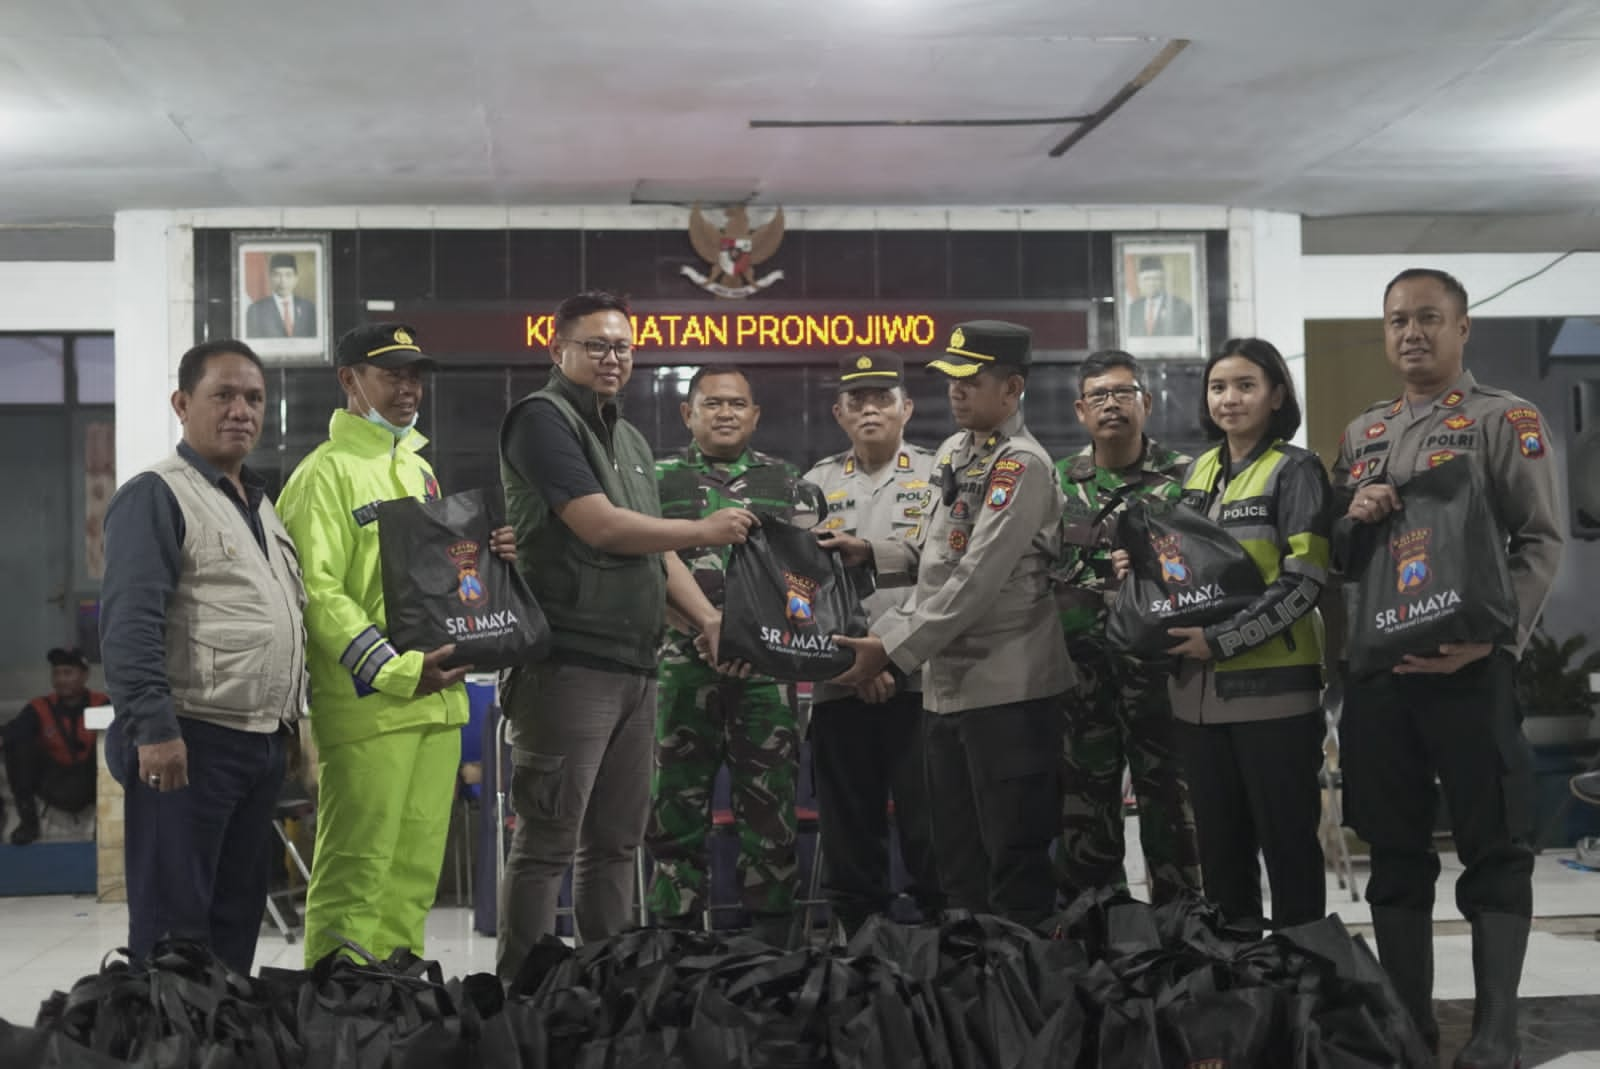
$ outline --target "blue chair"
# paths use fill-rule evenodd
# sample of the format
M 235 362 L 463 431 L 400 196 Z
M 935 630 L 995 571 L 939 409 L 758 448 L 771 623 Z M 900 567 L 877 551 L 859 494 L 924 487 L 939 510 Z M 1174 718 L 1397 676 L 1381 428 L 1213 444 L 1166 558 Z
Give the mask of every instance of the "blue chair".
M 459 903 L 466 904 L 473 902 L 474 871 L 473 846 L 476 836 L 474 812 L 482 806 L 484 788 L 482 777 L 478 783 L 469 783 L 458 773 L 455 807 L 461 820 L 460 848 L 455 855 L 456 882 Z M 469 720 L 461 731 L 461 762 L 463 766 L 473 763 L 482 765 L 484 750 L 484 728 L 490 717 L 490 710 L 497 704 L 498 676 L 494 674 L 475 674 L 467 676 L 466 685 L 469 701 Z

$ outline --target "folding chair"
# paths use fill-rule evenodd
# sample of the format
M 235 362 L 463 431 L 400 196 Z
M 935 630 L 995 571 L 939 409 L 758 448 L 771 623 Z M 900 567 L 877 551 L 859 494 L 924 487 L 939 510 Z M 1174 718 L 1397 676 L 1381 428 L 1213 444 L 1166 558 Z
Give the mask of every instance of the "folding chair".
M 303 881 L 299 889 L 291 887 L 269 892 L 266 902 L 268 915 L 287 943 L 293 945 L 296 940 L 296 929 L 301 925 L 291 925 L 277 903 L 278 898 L 293 899 L 297 894 L 303 899 L 312 874 L 285 827 L 289 819 L 303 821 L 315 814 L 315 806 L 298 781 L 286 780 L 275 811 L 271 824 L 285 850 L 287 857 L 298 871 Z

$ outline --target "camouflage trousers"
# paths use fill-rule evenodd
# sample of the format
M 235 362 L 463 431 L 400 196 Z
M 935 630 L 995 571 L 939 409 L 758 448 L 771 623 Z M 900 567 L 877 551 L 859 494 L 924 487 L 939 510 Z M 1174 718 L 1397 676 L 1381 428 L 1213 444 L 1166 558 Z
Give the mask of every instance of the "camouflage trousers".
M 1200 891 L 1201 881 L 1195 824 L 1180 761 L 1175 751 L 1172 712 L 1163 671 L 1109 655 L 1102 646 L 1078 641 L 1069 644 L 1069 652 L 1080 675 L 1080 688 L 1067 697 L 1063 776 L 1063 836 L 1055 853 L 1056 876 L 1067 897 L 1104 884 L 1126 888 L 1122 771 L 1128 766 L 1138 806 L 1140 833 L 1154 902 L 1161 903 L 1185 890 Z
M 755 914 L 785 913 L 792 907 L 795 890 L 795 804 L 799 743 L 794 714 L 775 683 L 729 681 L 697 665 L 665 664 L 660 671 L 656 744 L 647 843 L 656 864 L 646 902 L 658 917 L 681 917 L 707 906 L 708 871 L 707 838 L 711 826 L 713 789 L 719 769 L 726 764 L 730 777 L 732 811 L 740 842 L 738 871 L 743 907 Z

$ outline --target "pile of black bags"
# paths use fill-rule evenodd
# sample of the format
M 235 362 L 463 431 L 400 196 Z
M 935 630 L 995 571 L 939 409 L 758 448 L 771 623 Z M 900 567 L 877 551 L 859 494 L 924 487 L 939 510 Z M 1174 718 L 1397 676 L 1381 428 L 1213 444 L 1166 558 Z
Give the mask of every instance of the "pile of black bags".
M 1334 918 L 1269 935 L 1228 928 L 1201 899 L 1183 900 L 1155 910 L 1109 891 L 1086 895 L 1038 933 L 993 917 L 951 914 L 942 925 L 912 928 L 874 920 L 847 947 L 782 952 L 745 937 L 644 929 L 575 950 L 553 941 L 537 946 L 509 991 L 491 975 L 443 982 L 437 966 L 399 951 L 386 962 L 329 957 L 308 973 L 267 970 L 255 981 L 229 974 L 197 947 L 166 943 L 141 975 L 117 961 L 46 1002 L 32 1030 L 0 1024 L 0 1068 L 132 1065 L 163 1069 L 265 1067 L 560 1069 L 684 1069 L 742 1067 L 873 1069 L 1192 1069 L 1341 1069 L 1426 1066 L 1430 1056 L 1369 949 Z

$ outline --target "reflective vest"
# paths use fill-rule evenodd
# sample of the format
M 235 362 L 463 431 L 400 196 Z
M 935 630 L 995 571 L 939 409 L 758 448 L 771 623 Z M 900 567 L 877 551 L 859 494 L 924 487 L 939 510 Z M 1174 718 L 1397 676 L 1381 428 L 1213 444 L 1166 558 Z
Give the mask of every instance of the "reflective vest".
M 1280 479 L 1296 447 L 1276 440 L 1226 485 L 1210 514 L 1245 550 L 1259 570 L 1266 585 L 1279 578 L 1285 554 L 1293 554 L 1324 574 L 1329 564 L 1329 544 L 1325 537 L 1308 532 L 1281 531 L 1277 503 Z M 1215 663 L 1217 694 L 1226 698 L 1320 689 L 1322 657 L 1317 615 L 1314 609 L 1303 614 L 1264 643 L 1238 655 Z M 1207 452 L 1193 463 L 1183 485 L 1184 501 L 1205 514 L 1208 500 L 1222 473 L 1222 447 Z M 1276 619 L 1262 621 L 1268 632 Z
M 40 743 L 54 764 L 63 767 L 70 767 L 93 760 L 95 747 L 95 732 L 86 728 L 82 714 L 66 717 L 71 728 L 64 734 L 52 703 L 47 697 L 37 697 L 29 703 L 37 718 Z M 106 705 L 111 701 L 106 695 L 90 691 L 87 695 L 87 706 Z

